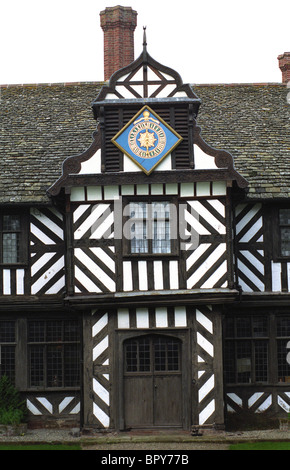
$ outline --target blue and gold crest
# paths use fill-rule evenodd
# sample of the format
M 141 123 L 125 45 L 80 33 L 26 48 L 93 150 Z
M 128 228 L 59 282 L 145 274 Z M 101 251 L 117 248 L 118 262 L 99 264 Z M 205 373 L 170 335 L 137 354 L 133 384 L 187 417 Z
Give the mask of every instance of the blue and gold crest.
M 148 175 L 152 172 L 161 161 L 182 141 L 182 137 L 175 131 L 148 106 L 144 106 L 124 128 L 116 134 L 112 141 L 116 146 L 130 158 Z

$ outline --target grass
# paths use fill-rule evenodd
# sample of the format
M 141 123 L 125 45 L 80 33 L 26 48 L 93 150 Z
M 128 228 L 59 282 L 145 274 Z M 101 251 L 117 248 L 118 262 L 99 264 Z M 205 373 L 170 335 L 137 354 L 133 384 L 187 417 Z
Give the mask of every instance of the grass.
M 277 450 L 290 450 L 290 441 L 288 442 L 278 442 L 274 441 L 272 442 L 268 441 L 270 442 L 264 442 L 246 443 L 234 444 L 230 445 L 229 450 L 272 450 L 270 451 Z
M 56 444 L 55 445 L 51 444 L 30 444 L 32 445 L 22 444 L 15 445 L 13 444 L 8 444 L 6 445 L 0 445 L 0 451 L 5 450 L 58 450 L 81 450 L 81 446 L 78 444 L 74 445 Z
M 67 445 L 65 444 L 7 444 L 5 445 L 0 445 L 0 451 L 5 450 L 46 450 L 44 451 L 53 450 L 64 450 L 68 451 L 73 450 L 83 450 L 80 444 Z M 284 442 L 268 441 L 270 442 L 255 442 L 249 443 L 249 442 L 234 444 L 229 445 L 229 450 L 240 450 L 238 451 L 247 450 L 290 450 L 290 441 Z

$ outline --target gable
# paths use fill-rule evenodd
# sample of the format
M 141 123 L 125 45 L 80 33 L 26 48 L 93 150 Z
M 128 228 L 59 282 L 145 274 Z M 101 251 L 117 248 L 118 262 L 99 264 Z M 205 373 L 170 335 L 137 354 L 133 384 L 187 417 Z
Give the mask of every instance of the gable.
M 197 126 L 196 121 L 200 104 L 200 100 L 189 85 L 184 85 L 178 73 L 156 62 L 148 53 L 145 44 L 143 52 L 135 62 L 113 74 L 108 84 L 103 86 L 99 94 L 92 104 L 94 116 L 97 121 L 97 130 L 94 134 L 94 144 L 82 155 L 65 160 L 63 167 L 63 175 L 50 190 L 50 194 L 58 194 L 62 185 L 71 185 L 68 181 L 70 175 L 83 174 L 88 171 L 91 176 L 100 172 L 104 175 L 111 173 L 136 173 L 143 171 L 148 177 L 154 171 L 191 170 L 190 178 L 194 181 L 204 179 L 211 181 L 223 178 L 228 181 L 236 181 L 241 188 L 247 186 L 247 182 L 235 171 L 232 157 L 228 152 L 211 148 L 201 137 L 201 129 Z M 160 151 L 158 134 L 147 130 L 147 135 L 154 139 L 152 147 L 158 149 L 150 154 L 145 144 L 138 143 L 142 136 L 141 131 L 133 151 L 130 145 L 128 129 L 137 121 L 137 116 L 145 121 L 141 114 L 143 109 L 147 109 L 148 115 L 162 127 L 163 133 L 172 138 L 172 145 L 164 145 L 160 155 L 165 158 L 160 158 L 156 151 Z M 213 172 L 223 170 L 223 175 L 216 176 Z M 201 170 L 211 170 L 211 174 L 200 173 Z

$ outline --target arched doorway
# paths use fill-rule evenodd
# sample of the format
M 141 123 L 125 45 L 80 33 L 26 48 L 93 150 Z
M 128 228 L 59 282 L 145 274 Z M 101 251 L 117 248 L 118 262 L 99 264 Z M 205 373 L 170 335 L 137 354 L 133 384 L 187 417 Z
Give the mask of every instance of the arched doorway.
M 183 423 L 182 369 L 182 343 L 180 339 L 171 336 L 150 334 L 128 339 L 123 343 L 123 379 L 124 389 L 123 393 L 124 401 L 124 422 L 125 428 L 167 427 L 181 427 Z

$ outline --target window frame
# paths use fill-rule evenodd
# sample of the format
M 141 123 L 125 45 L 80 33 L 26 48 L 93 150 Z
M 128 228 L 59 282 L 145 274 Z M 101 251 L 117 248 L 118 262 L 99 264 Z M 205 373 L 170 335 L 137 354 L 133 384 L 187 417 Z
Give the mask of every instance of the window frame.
M 278 329 L 279 321 L 287 320 L 290 326 L 290 315 L 283 315 L 278 313 L 276 316 L 276 331 L 275 338 L 277 353 L 277 379 L 280 385 L 281 384 L 289 385 L 290 381 L 290 365 L 287 360 L 288 353 L 287 352 L 290 348 L 286 348 L 290 342 L 290 334 L 281 334 Z M 284 353 L 286 358 L 286 362 L 284 364 L 280 363 L 280 353 L 279 344 L 286 343 Z M 288 372 L 289 375 L 281 374 L 281 368 L 283 369 L 284 373 Z M 281 380 L 284 378 L 286 380 Z
M 182 342 L 180 338 L 158 334 L 148 334 L 127 339 L 123 344 L 124 364 L 124 376 L 157 375 L 180 374 L 182 371 Z M 169 346 L 175 346 L 175 348 L 171 350 Z
M 289 204 L 281 204 L 273 208 L 272 217 L 271 217 L 274 223 L 272 224 L 270 229 L 272 233 L 273 258 L 273 260 L 278 262 L 285 261 L 290 261 L 290 255 L 282 255 L 282 250 L 281 227 L 286 225 L 280 223 L 280 210 L 285 209 L 290 209 Z M 290 224 L 288 225 L 290 229 Z
M 13 209 L 0 209 L 0 266 L 5 267 L 18 267 L 27 266 L 28 264 L 28 213 L 27 209 Z M 19 261 L 15 262 L 4 262 L 3 257 L 4 253 L 3 240 L 3 234 L 8 232 L 4 228 L 4 224 L 3 222 L 6 215 L 10 216 L 17 215 L 20 217 L 20 230 L 15 231 L 9 231 L 9 233 L 20 233 L 19 252 Z
M 279 376 L 279 364 L 280 358 L 279 354 L 278 341 L 283 340 L 286 344 L 286 348 L 284 352 L 284 364 L 282 367 L 284 371 L 289 372 L 289 376 L 284 377 L 290 377 L 290 366 L 287 365 L 287 345 L 290 340 L 290 335 L 279 335 L 278 326 L 279 319 L 285 319 L 290 323 L 290 312 L 274 309 L 273 311 L 252 313 L 239 311 L 234 315 L 232 314 L 225 317 L 223 329 L 223 354 L 224 382 L 226 386 L 231 386 L 268 385 L 276 387 L 289 387 L 289 381 L 281 381 L 281 376 Z M 267 341 L 267 381 L 238 382 L 237 379 L 236 346 L 238 341 L 245 341 L 243 340 L 258 341 Z M 252 336 L 252 338 L 243 336 L 238 336 L 236 328 L 233 335 L 228 335 L 226 321 L 232 319 L 236 325 L 236 319 L 247 318 L 251 318 L 251 325 L 253 325 L 253 318 L 262 317 L 267 320 L 267 324 L 268 332 L 267 336 Z M 227 371 L 228 366 L 227 362 L 233 353 L 229 350 L 227 358 L 226 345 L 227 340 L 234 345 L 234 371 Z M 227 381 L 227 374 L 235 374 L 235 381 Z M 253 358 L 252 350 L 251 352 L 251 358 Z M 253 377 L 253 373 L 251 370 L 251 377 Z M 252 369 L 255 364 L 252 362 Z
M 132 203 L 145 203 L 149 204 L 166 202 L 175 206 L 177 221 L 179 220 L 179 211 L 178 198 L 170 196 L 154 196 L 123 197 L 123 236 L 122 240 L 123 250 L 123 257 L 126 258 L 150 259 L 157 258 L 173 258 L 177 259 L 179 256 L 179 232 L 178 227 L 172 229 L 172 213 L 169 218 L 170 228 L 170 234 L 175 233 L 177 237 L 173 238 L 170 238 L 170 252 L 166 253 L 154 253 L 152 249 L 152 244 L 153 238 L 147 240 L 149 241 L 148 251 L 143 253 L 131 253 L 131 240 L 125 236 L 124 231 L 125 224 L 129 224 L 130 216 L 125 214 L 125 207 Z M 153 217 L 148 219 L 144 219 L 149 221 L 149 233 L 153 234 L 153 225 L 154 221 Z
M 37 319 L 33 318 L 31 319 L 27 319 L 27 388 L 30 390 L 58 390 L 79 389 L 81 384 L 81 373 L 79 365 L 81 360 L 81 338 L 80 329 L 78 329 L 79 335 L 78 339 L 72 340 L 65 340 L 64 333 L 65 324 L 71 322 L 75 322 L 79 325 L 79 320 L 70 318 L 66 319 L 49 318 L 47 319 Z M 58 342 L 57 340 L 49 341 L 46 336 L 43 340 L 36 341 L 32 341 L 29 335 L 29 327 L 32 322 L 41 322 L 44 326 L 44 334 L 47 335 L 47 327 L 49 322 L 61 322 L 62 338 Z M 48 371 L 49 367 L 47 353 L 50 346 L 61 348 L 61 384 L 56 383 L 55 385 L 48 385 Z M 65 346 L 75 345 L 78 356 L 78 360 L 76 360 L 76 369 L 78 368 L 79 377 L 78 378 L 78 383 L 73 385 L 65 385 L 65 374 L 66 370 L 65 363 Z M 42 373 L 43 377 L 42 384 L 34 385 L 31 384 L 31 374 L 32 370 L 31 353 L 34 347 L 42 348 L 43 353 L 42 356 Z
M 0 378 L 5 375 L 7 375 L 10 380 L 13 384 L 15 384 L 16 374 L 16 355 L 17 339 L 17 335 L 16 326 L 17 328 L 16 320 L 1 319 L 0 322 L 0 329 L 3 323 L 11 323 L 13 327 L 13 338 L 10 339 L 8 338 L 3 339 L 1 335 L 0 336 Z M 3 351 L 9 348 L 13 349 L 14 353 L 13 364 L 14 362 L 13 367 L 11 367 L 9 372 L 8 374 L 6 369 L 5 368 L 3 373 L 2 370 L 2 365 Z
M 225 321 L 231 318 L 234 323 L 234 330 L 232 336 L 227 336 L 226 325 L 224 331 L 224 368 L 225 382 L 227 385 L 231 385 L 268 384 L 270 381 L 270 327 L 267 315 L 257 314 L 259 315 L 244 315 L 228 316 Z M 249 381 L 238 381 L 238 374 L 243 373 L 238 371 L 238 360 L 242 358 L 238 358 L 238 345 L 249 343 L 250 359 L 250 364 Z M 256 345 L 266 343 L 267 355 L 267 380 L 257 380 L 257 356 Z M 231 372 L 235 377 L 235 381 L 227 381 L 227 354 L 226 345 L 227 343 L 233 345 L 232 356 L 233 354 L 233 371 Z M 253 319 L 260 317 L 266 319 L 267 335 L 260 336 L 254 334 L 254 324 Z M 250 323 L 250 334 L 238 335 L 237 321 L 241 319 L 249 319 Z

